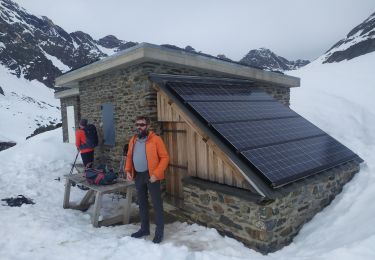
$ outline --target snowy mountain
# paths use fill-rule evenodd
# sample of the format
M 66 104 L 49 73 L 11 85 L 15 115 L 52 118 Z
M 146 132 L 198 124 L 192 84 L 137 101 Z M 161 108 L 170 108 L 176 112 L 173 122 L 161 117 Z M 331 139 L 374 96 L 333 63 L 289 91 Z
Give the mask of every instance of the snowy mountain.
M 231 259 L 271 260 L 276 259 L 301 260 L 333 260 L 375 260 L 375 227 L 374 223 L 375 207 L 373 200 L 375 196 L 375 108 L 373 101 L 375 94 L 375 75 L 372 71 L 375 67 L 374 36 L 374 15 L 358 26 L 344 39 L 315 61 L 297 70 L 285 73 L 302 78 L 302 86 L 291 90 L 291 106 L 295 110 L 357 153 L 365 161 L 361 166 L 361 170 L 344 188 L 341 194 L 327 207 L 302 228 L 293 243 L 279 251 L 265 256 L 247 248 L 241 243 L 229 237 L 222 237 L 214 229 L 178 222 L 166 224 L 164 241 L 159 245 L 152 244 L 150 236 L 144 239 L 131 239 L 130 234 L 139 229 L 139 223 L 119 226 L 93 228 L 89 221 L 94 209 L 83 212 L 61 208 L 65 182 L 59 180 L 70 170 L 76 151 L 73 144 L 63 143 L 60 128 L 24 141 L 38 126 L 61 121 L 58 100 L 53 98 L 53 90 L 45 86 L 57 71 L 64 71 L 74 67 L 59 55 L 59 50 L 64 53 L 65 47 L 60 46 L 66 39 L 72 39 L 66 50 L 67 53 L 80 53 L 79 48 L 94 58 L 101 54 L 95 50 L 94 45 L 103 53 L 118 50 L 127 44 L 111 36 L 101 38 L 99 46 L 84 33 L 66 34 L 64 39 L 59 27 L 52 26 L 57 33 L 43 45 L 34 36 L 51 33 L 44 26 L 36 30 L 38 23 L 48 23 L 43 17 L 33 17 L 10 1 L 0 0 L 0 128 L 0 141 L 16 141 L 17 145 L 0 153 L 0 200 L 22 194 L 36 203 L 9 208 L 3 200 L 0 205 L 0 245 L 1 259 L 122 259 L 127 256 L 133 259 L 192 259 L 222 260 Z M 111 215 L 122 208 L 123 199 L 104 195 L 102 216 Z M 78 202 L 85 193 L 80 189 L 72 188 L 71 200 Z M 47 79 L 37 79 L 37 68 L 45 69 Z M 7 33 L 13 28 L 6 26 L 11 19 L 15 28 L 25 28 L 25 33 L 21 30 Z M 137 215 L 137 206 L 132 204 L 132 216 Z M 25 39 L 35 39 L 28 46 Z M 48 70 L 51 63 L 55 69 Z M 274 63 L 281 68 L 281 63 Z M 32 48 L 29 53 L 26 48 Z
M 124 49 L 134 46 L 136 43 L 119 40 L 114 36 L 110 35 L 95 41 L 90 35 L 80 31 L 68 33 L 46 17 L 34 16 L 18 5 L 10 0 L 0 0 L 0 122 L 0 151 L 15 142 L 22 142 L 35 131 L 51 125 L 55 126 L 62 121 L 59 109 L 59 101 L 53 98 L 53 88 L 55 78 L 65 72 L 85 65 Z
M 277 55 L 270 50 L 266 48 L 261 48 L 259 49 L 250 50 L 246 56 L 240 60 L 240 64 L 241 63 L 248 65 L 257 67 L 263 69 L 273 71 L 279 71 L 294 70 L 306 65 L 310 62 L 307 60 L 302 60 L 290 61 L 282 57 Z
M 89 34 L 80 31 L 68 33 L 45 16 L 39 17 L 31 14 L 14 2 L 10 0 L 0 0 L 0 63 L 9 69 L 18 77 L 23 77 L 29 80 L 37 80 L 49 87 L 53 87 L 55 78 L 68 70 L 80 67 L 112 54 L 117 51 L 134 46 L 136 43 L 119 40 L 114 36 L 110 35 L 98 40 L 94 40 Z
M 324 62 L 326 63 L 339 62 L 345 60 L 349 60 L 362 55 L 375 51 L 375 12 L 362 23 L 357 26 L 348 33 L 346 37 L 338 42 L 326 52 Z
M 375 76 L 373 69 L 375 65 L 375 51 L 348 61 L 322 64 L 321 58 L 298 70 L 287 73 L 303 79 L 301 87 L 292 89 L 291 96 L 292 108 L 357 153 L 366 162 L 361 165 L 361 170 L 344 188 L 341 194 L 336 197 L 333 202 L 304 226 L 291 244 L 281 250 L 266 256 L 247 248 L 241 243 L 231 238 L 220 236 L 216 230 L 193 224 L 175 222 L 166 224 L 164 241 L 158 246 L 151 242 L 152 236 L 139 239 L 131 238 L 130 234 L 139 229 L 139 223 L 133 222 L 127 225 L 95 228 L 90 224 L 90 217 L 93 213 L 93 207 L 85 212 L 62 208 L 64 181 L 58 181 L 63 175 L 68 173 L 75 156 L 76 149 L 73 144 L 63 143 L 61 131 L 55 130 L 39 135 L 0 153 L 0 199 L 14 197 L 21 194 L 33 200 L 35 204 L 25 204 L 20 207 L 8 207 L 3 200 L 0 206 L 0 214 L 1 260 L 16 259 L 123 259 L 127 257 L 138 260 L 190 259 L 223 260 L 232 259 L 273 260 L 278 259 L 287 260 L 371 260 L 375 259 L 375 227 L 374 223 L 375 207 L 373 200 L 375 194 L 375 108 L 373 104 Z M 102 204 L 104 208 L 100 214 L 104 218 L 116 213 L 123 208 L 124 200 L 113 195 L 105 195 Z M 76 187 L 72 191 L 71 200 L 78 203 L 85 193 Z M 138 216 L 137 206 L 132 204 L 132 217 Z M 353 91 L 353 86 L 361 87 L 361 91 Z M 151 232 L 156 227 L 152 223 Z
M 29 81 L 23 78 L 18 78 L 9 71 L 4 65 L 0 65 L 0 84 L 3 94 L 0 94 L 0 147 L 2 143 L 17 142 L 15 143 L 24 142 L 27 137 L 34 133 L 35 130 L 43 126 L 51 125 L 55 125 L 61 122 L 61 117 L 59 105 L 59 101 L 54 98 L 52 89 L 48 88 L 43 84 L 36 80 Z

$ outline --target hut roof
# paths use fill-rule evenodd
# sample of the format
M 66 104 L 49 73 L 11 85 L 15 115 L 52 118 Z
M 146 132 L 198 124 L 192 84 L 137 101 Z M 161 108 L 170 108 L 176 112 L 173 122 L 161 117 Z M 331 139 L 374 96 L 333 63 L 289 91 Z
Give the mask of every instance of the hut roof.
M 197 126 L 207 134 L 227 155 L 242 171 L 246 180 L 261 194 L 268 197 L 274 197 L 277 192 L 281 191 L 290 184 L 353 160 L 363 161 L 359 156 L 319 128 L 265 92 L 254 87 L 253 81 L 238 79 L 172 75 L 162 74 L 150 74 L 150 80 L 158 84 L 167 95 L 196 122 Z

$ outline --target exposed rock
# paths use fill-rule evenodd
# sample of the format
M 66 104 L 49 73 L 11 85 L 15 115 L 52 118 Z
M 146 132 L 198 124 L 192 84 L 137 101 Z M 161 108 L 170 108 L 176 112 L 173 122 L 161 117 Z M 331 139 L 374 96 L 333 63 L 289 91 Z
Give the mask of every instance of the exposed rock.
M 326 53 L 326 57 L 324 63 L 339 62 L 343 60 L 349 60 L 362 55 L 375 51 L 375 13 L 374 13 L 364 21 L 364 22 L 357 26 L 349 32 L 346 38 L 342 39 L 330 48 Z
M 137 45 L 138 43 L 130 41 L 128 42 L 123 43 L 118 47 L 118 51 L 124 50 L 132 47 Z
M 277 55 L 268 49 L 264 48 L 259 49 L 251 50 L 245 57 L 240 60 L 240 63 L 261 68 L 262 69 L 273 71 L 279 71 L 292 70 L 297 69 L 308 64 L 310 62 L 307 60 L 302 60 L 290 61 L 282 57 Z
M 0 142 L 0 151 L 2 151 L 14 146 L 15 145 L 17 144 L 14 142 Z
M 45 126 L 41 126 L 34 131 L 30 136 L 26 137 L 26 139 L 28 139 L 32 137 L 41 133 L 46 132 L 52 130 L 53 130 L 62 126 L 62 123 L 59 123 L 55 125 L 53 124 Z
M 80 31 L 68 33 L 45 16 L 40 17 L 29 14 L 26 10 L 10 0 L 2 0 L 0 3 L 0 26 L 2 33 L 0 35 L 0 63 L 9 68 L 14 75 L 21 76 L 29 80 L 37 80 L 49 87 L 53 88 L 55 78 L 70 69 L 75 69 L 91 63 L 108 55 L 99 50 L 99 42 L 109 44 L 111 37 L 103 38 L 97 42 L 90 35 Z M 127 48 L 129 44 L 121 40 L 118 47 Z M 58 60 L 66 66 L 63 68 L 54 60 Z
M 98 40 L 98 44 L 106 48 L 118 48 L 123 42 L 116 37 L 112 35 L 108 35 Z

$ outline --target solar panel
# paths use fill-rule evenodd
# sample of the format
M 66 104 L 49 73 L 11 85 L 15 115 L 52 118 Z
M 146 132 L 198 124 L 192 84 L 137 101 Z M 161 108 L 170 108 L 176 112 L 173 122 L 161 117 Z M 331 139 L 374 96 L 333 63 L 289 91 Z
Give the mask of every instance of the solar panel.
M 276 101 L 269 95 L 268 95 L 262 91 L 255 90 L 250 88 L 250 86 L 239 85 L 221 84 L 213 84 L 201 83 L 194 85 L 192 85 L 189 83 L 171 82 L 166 85 L 171 87 L 184 101 L 211 101 L 218 100 L 222 101 L 226 100 L 233 101 L 271 101 Z
M 272 144 L 314 136 L 325 134 L 323 131 L 302 117 L 294 117 L 292 118 L 285 118 L 270 120 L 249 121 L 219 124 L 213 124 L 213 127 L 227 140 L 236 148 L 241 151 L 245 149 L 251 149 L 263 146 L 267 146 Z
M 332 167 L 334 166 L 353 159 L 353 152 L 328 135 L 296 141 L 265 147 L 242 152 L 242 153 L 256 168 L 262 172 L 265 176 L 275 187 L 295 180 Z
M 341 164 L 360 157 L 317 127 L 266 93 L 261 91 L 255 91 L 247 84 L 228 84 L 228 82 L 219 83 L 216 79 L 212 85 L 205 82 L 175 82 L 165 84 L 178 99 L 182 100 L 185 106 L 193 112 L 201 122 L 206 124 L 213 133 L 218 137 L 244 161 L 252 168 L 257 170 L 258 174 L 266 181 L 275 188 Z
M 252 102 L 244 101 L 222 102 L 212 101 L 214 102 L 188 102 L 189 105 L 201 116 L 209 123 L 230 122 L 236 121 L 253 120 L 287 117 L 298 116 L 295 112 L 291 110 L 287 107 L 278 102 Z

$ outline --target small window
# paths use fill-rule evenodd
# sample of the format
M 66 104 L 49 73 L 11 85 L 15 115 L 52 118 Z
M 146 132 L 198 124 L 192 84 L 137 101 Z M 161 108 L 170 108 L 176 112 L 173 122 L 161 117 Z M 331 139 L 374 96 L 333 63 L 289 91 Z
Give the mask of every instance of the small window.
M 114 112 L 113 105 L 109 103 L 106 103 L 102 105 L 102 112 L 103 132 L 103 141 L 104 145 L 116 146 L 115 145 L 115 135 L 114 116 Z

